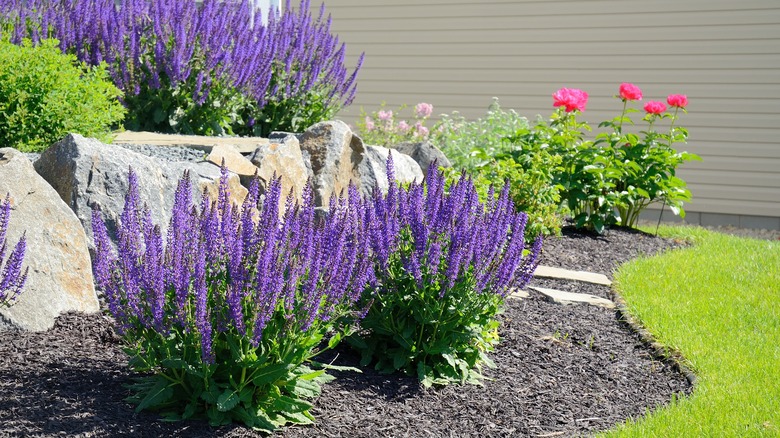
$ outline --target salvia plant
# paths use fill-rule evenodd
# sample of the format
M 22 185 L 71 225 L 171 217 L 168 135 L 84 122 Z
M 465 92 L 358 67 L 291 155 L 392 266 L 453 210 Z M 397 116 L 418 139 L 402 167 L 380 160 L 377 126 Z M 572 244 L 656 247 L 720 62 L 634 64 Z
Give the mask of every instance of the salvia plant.
M 18 298 L 26 282 L 28 272 L 29 268 L 22 269 L 23 260 L 25 255 L 26 247 L 26 235 L 24 234 L 6 257 L 9 247 L 7 240 L 7 233 L 10 220 L 11 205 L 9 193 L 4 200 L 0 198 L 0 307 L 5 306 L 9 306 Z
M 284 12 L 270 14 L 266 26 L 254 18 L 253 1 L 206 0 L 202 2 L 174 0 L 123 0 L 117 4 L 114 0 L 0 0 L 0 29 L 17 43 L 27 36 L 35 42 L 47 37 L 59 39 L 61 49 L 92 65 L 105 61 L 114 82 L 124 93 L 124 101 L 129 110 L 127 125 L 132 129 L 205 134 L 267 135 L 272 130 L 296 131 L 334 115 L 340 108 L 351 103 L 356 89 L 356 76 L 362 62 L 362 54 L 351 74 L 345 66 L 345 47 L 330 31 L 331 20 L 322 6 L 316 18 L 310 13 L 310 0 L 303 0 L 296 11 L 287 0 Z
M 376 369 L 386 372 L 400 371 L 417 376 L 424 385 L 481 382 L 481 365 L 494 366 L 487 354 L 498 341 L 498 314 L 508 293 L 515 287 L 521 287 L 529 281 L 536 266 L 542 242 L 541 236 L 527 249 L 524 236 L 527 215 L 512 207 L 508 183 L 497 197 L 492 193 L 484 204 L 480 202 L 474 186 L 469 178 L 463 177 L 446 190 L 442 173 L 438 170 L 430 172 L 425 183 L 402 188 L 395 181 L 391 153 L 387 165 L 389 189 L 385 196 L 374 190 L 373 207 L 368 209 L 372 250 L 375 258 L 377 287 L 364 294 L 364 302 L 373 302 L 361 325 L 362 331 L 349 338 L 351 345 L 361 351 L 363 365 L 375 362 Z
M 131 389 L 138 409 L 155 409 L 171 420 L 205 416 L 213 426 L 237 421 L 266 432 L 288 423 L 312 423 L 309 400 L 320 395 L 320 385 L 332 378 L 312 358 L 323 350 L 334 347 L 363 314 L 356 305 L 366 285 L 373 279 L 373 267 L 366 255 L 370 250 L 363 204 L 354 186 L 345 197 L 332 197 L 329 214 L 322 220 L 316 219 L 309 186 L 300 205 L 288 197 L 284 211 L 279 211 L 281 180 L 274 180 L 262 198 L 258 196 L 258 182 L 253 183 L 240 209 L 229 201 L 227 172 L 224 168 L 217 201 L 204 195 L 197 206 L 191 198 L 191 181 L 186 173 L 175 192 L 175 203 L 165 240 L 138 197 L 138 181 L 131 169 L 124 209 L 119 220 L 115 253 L 99 211 L 94 210 L 92 220 L 96 249 L 93 268 L 97 286 L 106 294 L 108 307 L 127 346 L 131 367 L 143 375 Z

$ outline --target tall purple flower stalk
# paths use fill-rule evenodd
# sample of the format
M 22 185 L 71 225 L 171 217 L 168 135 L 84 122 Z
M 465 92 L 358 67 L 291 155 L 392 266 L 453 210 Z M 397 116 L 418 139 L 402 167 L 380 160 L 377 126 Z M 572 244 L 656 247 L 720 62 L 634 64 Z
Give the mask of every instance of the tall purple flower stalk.
M 444 177 L 440 171 L 431 171 L 424 184 L 414 183 L 407 189 L 400 189 L 395 181 L 392 154 L 387 159 L 388 181 L 390 188 L 384 197 L 376 189 L 372 200 L 371 243 L 380 272 L 387 272 L 390 256 L 400 256 L 405 273 L 414 277 L 419 286 L 441 282 L 440 297 L 470 274 L 474 276 L 477 293 L 488 292 L 504 296 L 513 288 L 523 287 L 529 282 L 537 265 L 542 243 L 541 235 L 528 249 L 523 242 L 527 217 L 524 212 L 516 212 L 510 198 L 507 184 L 496 198 L 492 191 L 485 206 L 480 202 L 473 182 L 464 175 L 446 191 Z
M 316 18 L 311 15 L 309 0 L 303 0 L 296 11 L 288 0 L 281 14 L 270 14 L 267 26 L 253 20 L 253 1 L 237 1 L 206 0 L 198 7 L 195 1 L 169 0 L 122 0 L 117 6 L 114 0 L 0 0 L 0 24 L 10 25 L 10 39 L 18 44 L 24 37 L 36 41 L 48 37 L 58 38 L 62 51 L 75 53 L 78 59 L 92 65 L 105 61 L 115 84 L 128 96 L 136 95 L 145 87 L 153 90 L 165 86 L 175 89 L 191 87 L 195 104 L 203 105 L 210 93 L 226 86 L 239 91 L 254 101 L 259 110 L 269 102 L 303 98 L 313 92 L 320 96 L 325 107 L 337 109 L 352 102 L 356 89 L 356 77 L 362 63 L 362 54 L 356 68 L 350 73 L 345 66 L 345 46 L 330 32 L 331 20 L 322 5 Z
M 280 212 L 281 179 L 272 180 L 262 200 L 258 194 L 258 184 L 253 184 L 242 206 L 232 205 L 227 188 L 227 171 L 223 169 L 218 198 L 212 201 L 204 195 L 198 207 L 189 196 L 192 184 L 187 174 L 180 180 L 166 242 L 139 202 L 136 175 L 131 170 L 129 190 L 118 228 L 118 255 L 112 250 L 106 228 L 98 211 L 92 212 L 96 249 L 93 268 L 98 288 L 105 292 L 110 311 L 123 331 L 151 329 L 163 335 L 171 332 L 200 334 L 202 361 L 213 362 L 212 346 L 215 338 L 227 331 L 248 339 L 255 348 L 262 343 L 268 324 L 283 324 L 274 333 L 310 330 L 317 323 L 342 314 L 358 300 L 371 277 L 373 265 L 367 256 L 369 245 L 364 224 L 367 209 L 355 187 L 333 202 L 330 214 L 323 220 L 316 220 L 310 187 L 304 192 L 304 203 L 296 204 L 289 198 L 286 211 Z
M 22 291 L 26 281 L 29 268 L 22 269 L 22 265 L 26 249 L 26 234 L 25 232 L 6 258 L 6 253 L 8 250 L 7 233 L 11 210 L 10 195 L 7 195 L 4 200 L 0 199 L 0 305 L 9 305 L 14 302 Z

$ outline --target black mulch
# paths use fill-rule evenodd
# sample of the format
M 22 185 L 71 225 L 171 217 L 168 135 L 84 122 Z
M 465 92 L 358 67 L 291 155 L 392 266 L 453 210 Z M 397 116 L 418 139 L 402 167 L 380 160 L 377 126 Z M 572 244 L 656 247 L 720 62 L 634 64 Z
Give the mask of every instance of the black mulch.
M 453 386 L 425 391 L 412 377 L 380 375 L 367 368 L 363 373 L 336 372 L 337 380 L 326 386 L 313 411 L 318 424 L 306 427 L 290 427 L 277 434 L 288 437 L 397 437 L 556 436 L 589 435 L 669 402 L 675 394 L 688 394 L 692 389 L 687 381 L 672 365 L 655 360 L 636 335 L 609 310 L 581 305 L 565 306 L 549 303 L 533 292 L 529 299 L 510 299 L 502 317 L 501 342 L 492 356 L 498 367 L 485 372 L 492 379 L 483 386 Z M 251 437 L 260 435 L 237 425 L 213 430 L 202 420 L 167 424 L 151 413 L 135 413 L 134 407 L 123 400 L 128 394 L 124 387 L 133 375 L 126 368 L 127 360 L 107 318 L 99 315 L 68 314 L 59 317 L 54 328 L 44 333 L 0 333 L 0 436 L 162 437 Z M 543 264 L 610 274 L 616 265 L 641 254 L 651 254 L 680 244 L 631 231 L 615 229 L 603 237 L 583 235 L 566 229 L 563 238 L 551 238 L 546 242 Z M 607 296 L 610 290 L 605 287 L 537 279 L 534 284 Z M 346 348 L 336 351 L 335 364 L 357 365 L 356 358 Z

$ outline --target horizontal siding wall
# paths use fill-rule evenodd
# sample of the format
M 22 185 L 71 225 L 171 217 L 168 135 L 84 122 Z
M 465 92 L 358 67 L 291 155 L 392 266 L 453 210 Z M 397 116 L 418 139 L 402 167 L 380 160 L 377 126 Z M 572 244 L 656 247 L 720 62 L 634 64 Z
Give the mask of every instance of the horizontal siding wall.
M 478 1 L 456 0 L 327 0 L 326 8 L 333 18 L 332 29 L 347 46 L 351 66 L 361 52 L 367 53 L 354 104 L 340 113 L 342 119 L 354 123 L 362 108 L 371 113 L 384 101 L 390 108 L 422 102 L 433 103 L 436 114 L 458 111 L 472 120 L 483 115 L 493 96 L 499 97 L 502 107 L 514 109 L 530 119 L 552 113 L 551 94 L 561 86 L 583 88 L 591 96 L 584 119 L 594 125 L 619 113 L 621 106 L 613 97 L 620 82 L 632 82 L 643 88 L 645 100 L 664 100 L 667 94 L 688 94 L 689 114 L 682 116 L 681 124 L 689 128 L 690 142 L 682 147 L 703 157 L 704 161 L 686 165 L 679 173 L 689 184 L 695 198 L 687 210 L 702 213 L 780 217 L 780 0 L 676 0 Z

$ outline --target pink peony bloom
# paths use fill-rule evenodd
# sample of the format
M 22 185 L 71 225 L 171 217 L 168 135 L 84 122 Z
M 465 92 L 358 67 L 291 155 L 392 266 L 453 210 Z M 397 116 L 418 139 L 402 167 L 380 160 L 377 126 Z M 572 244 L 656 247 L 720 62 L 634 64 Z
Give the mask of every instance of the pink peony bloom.
M 378 119 L 385 122 L 392 120 L 393 116 L 393 111 L 391 110 L 389 111 L 379 111 L 377 115 Z
M 375 125 L 373 121 L 370 116 L 366 116 L 365 119 L 365 127 L 367 131 L 372 131 L 375 127 Z
M 688 100 L 686 95 L 676 95 L 672 94 L 667 97 L 667 102 L 670 106 L 680 108 L 685 108 L 688 104 Z
M 561 88 L 561 89 L 552 94 L 554 101 L 553 107 L 565 106 L 567 113 L 575 110 L 584 111 L 588 98 L 588 94 L 580 89 Z
M 622 100 L 627 101 L 642 100 L 643 95 L 641 89 L 635 85 L 630 83 L 622 83 L 619 88 L 619 93 Z
M 403 120 L 398 123 L 398 128 L 401 132 L 405 133 L 409 131 L 410 127 L 410 125 L 404 120 Z
M 433 111 L 433 107 L 431 104 L 425 103 L 418 103 L 415 107 L 415 112 L 418 118 L 425 118 L 429 117 L 432 113 Z
M 659 115 L 666 111 L 667 107 L 663 102 L 657 101 L 649 101 L 644 105 L 644 109 L 647 113 L 652 114 Z

